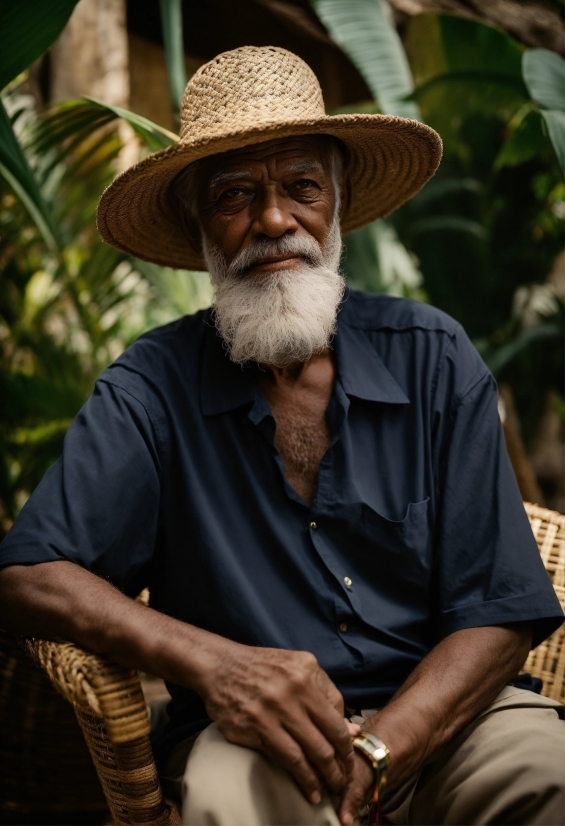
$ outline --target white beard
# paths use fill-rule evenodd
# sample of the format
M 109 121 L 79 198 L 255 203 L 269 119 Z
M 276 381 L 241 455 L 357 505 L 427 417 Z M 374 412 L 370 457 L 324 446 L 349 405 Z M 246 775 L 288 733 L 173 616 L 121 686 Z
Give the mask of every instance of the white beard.
M 322 246 L 311 236 L 307 238 L 290 236 L 259 242 L 239 253 L 228 267 L 221 249 L 204 236 L 203 253 L 216 291 L 213 307 L 213 321 L 227 346 L 231 360 L 238 363 L 250 361 L 282 367 L 297 361 L 303 362 L 326 349 L 336 331 L 337 311 L 345 289 L 345 281 L 339 270 L 342 244 L 337 214 Z M 301 256 L 305 260 L 298 266 L 255 277 L 248 275 L 248 268 L 266 257 L 285 254 Z

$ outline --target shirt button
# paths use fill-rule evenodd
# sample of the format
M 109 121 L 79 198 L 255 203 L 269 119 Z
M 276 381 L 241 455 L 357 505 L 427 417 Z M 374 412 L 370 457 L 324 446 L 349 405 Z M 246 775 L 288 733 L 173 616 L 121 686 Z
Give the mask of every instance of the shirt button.
M 348 625 L 346 623 L 342 623 L 339 627 L 340 631 L 345 632 L 343 633 L 347 632 L 348 629 Z
M 347 587 L 350 587 L 352 584 L 352 580 L 347 576 L 345 577 L 344 578 L 344 582 Z
M 313 520 L 310 524 L 310 528 L 313 529 L 317 529 L 317 523 L 314 521 Z

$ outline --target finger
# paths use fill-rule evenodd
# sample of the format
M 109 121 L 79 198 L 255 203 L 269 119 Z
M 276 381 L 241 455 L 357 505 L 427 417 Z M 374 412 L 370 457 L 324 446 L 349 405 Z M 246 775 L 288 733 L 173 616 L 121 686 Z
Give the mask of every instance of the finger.
M 339 793 L 343 788 L 347 779 L 347 773 L 333 746 L 313 723 L 304 714 L 300 720 L 295 719 L 285 722 L 286 729 L 301 747 L 308 761 L 315 768 L 331 790 Z
M 307 759 L 301 747 L 289 733 L 282 729 L 278 728 L 261 735 L 261 751 L 275 763 L 289 772 L 303 792 L 307 800 L 314 805 L 318 804 L 321 800 L 320 785 L 317 775 Z
M 349 826 L 354 823 L 358 813 L 364 803 L 364 796 L 363 789 L 355 782 L 347 786 L 341 802 L 338 814 L 340 821 L 343 826 Z
M 346 773 L 349 776 L 353 770 L 354 758 L 353 746 L 349 730 L 344 717 L 335 711 L 326 709 L 310 709 L 309 710 L 312 721 L 334 748 L 337 756 L 342 762 L 345 767 Z
M 364 806 L 370 796 L 373 784 L 373 774 L 369 764 L 364 761 L 362 757 L 355 760 L 355 770 L 352 778 L 346 787 L 342 798 L 338 814 L 340 821 L 343 826 L 349 826 L 354 823 L 360 808 Z
M 352 722 L 346 718 L 344 718 L 350 737 L 354 737 L 358 735 L 361 730 L 361 726 L 358 724 Z

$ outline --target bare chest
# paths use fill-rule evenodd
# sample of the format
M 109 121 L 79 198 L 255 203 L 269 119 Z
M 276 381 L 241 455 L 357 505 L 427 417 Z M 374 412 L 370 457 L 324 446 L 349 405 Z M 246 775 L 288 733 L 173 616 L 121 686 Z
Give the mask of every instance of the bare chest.
M 325 413 L 326 405 L 312 400 L 299 403 L 295 400 L 270 399 L 270 405 L 276 424 L 275 445 L 284 461 L 286 478 L 289 483 L 310 506 L 313 504 L 317 486 L 320 463 L 330 444 L 331 436 Z

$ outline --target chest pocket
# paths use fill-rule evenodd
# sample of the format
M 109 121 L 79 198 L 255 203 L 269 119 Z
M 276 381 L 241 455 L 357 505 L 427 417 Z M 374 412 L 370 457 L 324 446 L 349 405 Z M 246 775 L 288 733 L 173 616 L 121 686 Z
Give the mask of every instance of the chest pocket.
M 408 504 L 402 520 L 392 520 L 362 502 L 359 524 L 356 530 L 362 537 L 362 544 L 365 557 L 365 564 L 369 563 L 371 568 L 378 568 L 373 572 L 380 577 L 386 574 L 390 581 L 420 584 L 429 578 L 432 562 L 432 534 L 429 510 L 430 501 L 428 497 L 423 501 Z

